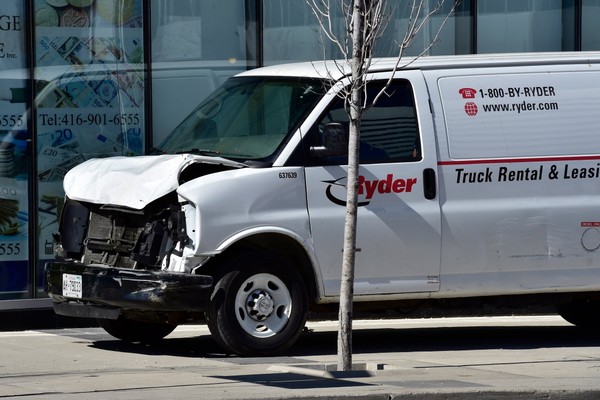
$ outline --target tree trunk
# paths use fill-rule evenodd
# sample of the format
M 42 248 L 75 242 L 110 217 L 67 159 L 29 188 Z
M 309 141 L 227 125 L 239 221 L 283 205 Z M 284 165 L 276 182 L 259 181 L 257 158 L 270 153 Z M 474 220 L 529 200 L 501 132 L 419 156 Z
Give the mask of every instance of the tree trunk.
M 345 217 L 342 274 L 341 278 L 338 341 L 338 371 L 348 371 L 352 369 L 352 334 L 353 300 L 357 221 L 357 204 L 359 164 L 360 130 L 361 119 L 364 102 L 364 74 L 362 70 L 364 59 L 363 51 L 365 26 L 365 14 L 368 0 L 354 0 L 353 7 L 352 45 L 352 57 L 351 61 L 352 77 L 352 82 L 349 108 L 350 116 L 346 213 Z

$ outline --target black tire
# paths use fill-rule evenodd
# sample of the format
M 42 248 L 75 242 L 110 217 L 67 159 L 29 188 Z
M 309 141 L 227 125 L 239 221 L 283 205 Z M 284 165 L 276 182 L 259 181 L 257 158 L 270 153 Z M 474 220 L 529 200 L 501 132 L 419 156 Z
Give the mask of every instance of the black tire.
M 225 273 L 216 283 L 207 314 L 207 324 L 214 338 L 226 351 L 243 356 L 260 356 L 280 354 L 294 344 L 302 332 L 308 313 L 308 297 L 306 287 L 302 278 L 293 265 L 284 258 L 275 254 L 260 252 L 251 252 L 235 258 L 223 265 Z
M 129 342 L 153 343 L 162 339 L 172 332 L 178 326 L 164 323 L 160 323 L 136 321 L 120 317 L 116 320 L 104 319 L 98 319 L 98 323 L 107 333 L 116 338 Z
M 561 304 L 556 307 L 557 311 L 562 318 L 576 326 L 587 329 L 600 329 L 600 301 L 577 300 L 569 303 Z

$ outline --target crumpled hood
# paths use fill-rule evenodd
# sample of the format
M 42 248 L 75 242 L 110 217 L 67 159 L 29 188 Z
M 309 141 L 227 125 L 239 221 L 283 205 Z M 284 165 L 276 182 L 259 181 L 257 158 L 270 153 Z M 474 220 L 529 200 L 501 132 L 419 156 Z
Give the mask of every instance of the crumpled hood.
M 181 171 L 187 166 L 193 163 L 201 163 L 220 164 L 235 167 L 241 167 L 245 165 L 226 159 L 185 154 L 161 155 L 130 157 L 114 157 L 89 160 L 71 169 L 64 178 L 64 189 L 67 196 L 72 199 L 99 204 L 106 204 L 123 206 L 135 209 L 142 209 L 149 203 L 169 193 L 178 187 L 178 178 Z

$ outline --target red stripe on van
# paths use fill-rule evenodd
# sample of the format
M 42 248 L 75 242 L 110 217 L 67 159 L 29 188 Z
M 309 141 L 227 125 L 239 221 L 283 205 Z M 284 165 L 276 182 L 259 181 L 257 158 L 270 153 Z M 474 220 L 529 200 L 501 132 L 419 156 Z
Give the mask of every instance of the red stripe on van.
M 574 161 L 579 161 L 600 160 L 600 155 L 590 155 L 586 156 L 562 156 L 540 157 L 518 158 L 487 159 L 458 160 L 438 161 L 439 166 L 457 165 L 480 164 L 516 163 L 549 162 Z

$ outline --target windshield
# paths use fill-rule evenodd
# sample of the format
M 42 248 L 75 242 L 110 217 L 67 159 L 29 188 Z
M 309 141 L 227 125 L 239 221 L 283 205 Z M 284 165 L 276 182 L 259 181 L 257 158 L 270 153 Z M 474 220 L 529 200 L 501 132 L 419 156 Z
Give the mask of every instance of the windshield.
M 168 153 L 189 153 L 210 154 L 239 160 L 266 160 L 273 157 L 324 93 L 324 85 L 322 80 L 291 78 L 251 77 L 239 77 L 229 79 L 198 106 L 159 146 L 159 150 Z

